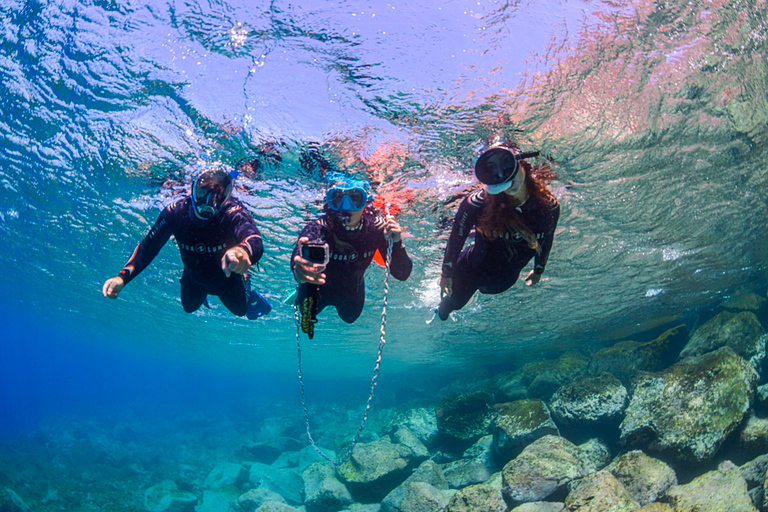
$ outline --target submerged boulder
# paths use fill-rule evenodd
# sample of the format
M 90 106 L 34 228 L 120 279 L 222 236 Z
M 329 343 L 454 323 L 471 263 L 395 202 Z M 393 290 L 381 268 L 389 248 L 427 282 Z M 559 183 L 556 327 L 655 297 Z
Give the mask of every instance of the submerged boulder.
M 239 464 L 226 462 L 217 463 L 208 475 L 205 481 L 205 486 L 211 489 L 215 489 L 230 486 L 239 486 L 249 480 L 249 473 L 247 469 Z
M 576 487 L 568 495 L 565 500 L 565 512 L 627 512 L 636 510 L 641 507 L 633 498 L 621 482 L 608 471 L 599 471 L 582 479 Z
M 442 465 L 442 470 L 449 488 L 461 488 L 468 485 L 481 483 L 486 481 L 496 470 L 496 465 L 494 455 L 492 449 L 492 436 L 488 435 L 480 439 L 471 447 L 465 451 L 461 459 L 449 462 Z
M 302 477 L 304 482 L 305 498 L 304 504 L 308 512 L 332 512 L 340 509 L 354 501 L 346 487 L 336 478 L 334 469 L 327 463 L 318 462 L 311 465 L 303 471 Z
M 535 441 L 527 447 L 514 459 L 505 465 L 502 471 L 502 491 L 506 501 L 512 506 L 527 502 L 542 501 L 552 496 L 556 498 L 559 493 L 565 494 L 566 486 L 573 480 L 585 477 L 588 473 L 581 450 L 571 442 L 561 437 L 548 435 Z
M 592 355 L 587 370 L 592 373 L 607 372 L 619 379 L 625 386 L 629 385 L 635 374 L 639 371 L 654 372 L 662 370 L 668 365 L 667 361 L 676 348 L 683 345 L 687 337 L 687 329 L 685 325 L 679 325 L 666 331 L 650 342 L 622 341 L 612 346 L 600 350 Z
M 457 491 L 447 504 L 444 512 L 507 512 L 509 509 L 503 497 L 500 486 L 488 483 L 471 485 Z
M 522 449 L 533 441 L 546 435 L 560 435 L 558 429 L 550 416 L 550 412 L 543 400 L 535 399 L 525 399 L 496 405 L 495 408 L 497 415 L 493 423 L 493 447 L 500 459 L 504 464 L 520 453 Z
M 399 414 L 394 422 L 394 425 L 407 427 L 421 442 L 427 446 L 431 446 L 435 441 L 438 434 L 437 420 L 434 408 L 415 408 Z
M 555 419 L 560 425 L 574 429 L 588 429 L 614 427 L 618 424 L 626 407 L 628 397 L 627 390 L 618 379 L 611 374 L 606 372 L 580 376 L 559 388 L 550 401 L 549 406 Z
M 498 401 L 513 401 L 528 398 L 538 398 L 546 401 L 562 385 L 585 372 L 589 361 L 588 357 L 576 351 L 571 351 L 563 354 L 558 359 L 535 361 L 527 364 L 519 369 L 496 378 L 497 394 Z
M 180 490 L 175 482 L 171 480 L 166 480 L 145 491 L 144 498 L 145 508 L 147 512 L 193 512 L 197 503 L 197 497 L 193 494 L 186 491 Z
M 719 466 L 717 470 L 708 472 L 696 478 L 686 485 L 670 487 L 665 501 L 669 503 L 675 512 L 757 512 L 747 492 L 747 483 L 737 467 L 727 460 Z
M 758 377 L 753 367 L 729 348 L 725 347 L 714 352 L 681 361 L 661 373 L 643 374 L 638 377 L 633 395 L 620 428 L 620 441 L 627 447 L 643 447 L 651 451 L 666 454 L 680 460 L 697 462 L 710 460 L 722 445 L 726 437 L 738 427 L 748 413 Z
M 10 488 L 0 488 L 0 511 L 7 512 L 28 512 L 30 509 L 18 494 Z
M 431 460 L 427 460 L 420 465 L 404 482 L 389 493 L 384 499 L 381 504 L 381 512 L 400 512 L 402 502 L 409 489 L 409 485 L 413 482 L 420 482 L 429 484 L 434 488 L 438 490 L 448 490 L 448 485 L 440 466 Z
M 724 311 L 705 323 L 693 332 L 688 343 L 683 349 L 680 355 L 680 359 L 704 354 L 728 346 L 737 354 L 748 361 L 758 370 L 766 354 L 766 341 L 765 332 L 756 315 L 750 311 L 735 313 Z
M 255 489 L 250 490 L 238 497 L 237 501 L 232 505 L 232 509 L 238 512 L 253 512 L 268 501 L 278 501 L 284 503 L 286 503 L 283 497 L 273 491 L 263 487 L 260 487 Z
M 662 461 L 648 456 L 640 450 L 633 450 L 618 457 L 606 467 L 607 471 L 611 472 L 624 486 L 636 502 L 641 506 L 655 501 L 664 496 L 669 488 L 678 483 L 675 471 Z
M 415 453 L 413 449 L 403 444 L 393 442 L 389 435 L 372 442 L 356 444 L 353 449 L 349 459 L 337 468 L 337 474 L 344 481 L 355 500 L 365 503 L 378 502 L 408 477 L 411 472 L 424 458 Z
M 440 432 L 461 441 L 472 441 L 487 434 L 493 417 L 493 397 L 486 391 L 463 393 L 441 400 L 435 410 L 437 427 Z
M 739 448 L 742 453 L 764 453 L 768 452 L 768 418 L 761 418 L 754 416 L 750 416 L 743 428 L 739 437 Z

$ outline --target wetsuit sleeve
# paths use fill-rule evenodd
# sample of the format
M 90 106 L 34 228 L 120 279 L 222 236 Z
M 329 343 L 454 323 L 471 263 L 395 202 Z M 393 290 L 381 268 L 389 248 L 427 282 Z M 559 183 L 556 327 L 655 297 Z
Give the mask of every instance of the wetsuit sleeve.
M 169 223 L 170 217 L 170 205 L 162 211 L 157 220 L 146 236 L 138 245 L 130 258 L 118 275 L 127 284 L 149 265 L 169 239 L 172 233 Z
M 464 198 L 461 202 L 455 217 L 451 233 L 446 246 L 441 273 L 442 277 L 451 278 L 453 269 L 462 251 L 465 242 L 471 230 L 475 226 L 478 217 L 482 209 L 482 205 L 478 204 L 475 199 L 475 193 Z
M 321 224 L 320 220 L 316 219 L 308 223 L 302 230 L 298 238 L 307 237 L 312 242 L 316 242 L 321 243 L 326 241 L 325 233 Z M 298 239 L 290 259 L 291 269 L 293 273 L 295 266 L 294 257 L 299 255 L 299 246 Z
M 541 251 L 535 256 L 534 263 L 534 273 L 540 275 L 544 272 L 546 264 L 553 242 L 555 232 L 560 214 L 560 208 L 557 202 L 550 211 L 552 218 L 552 224 L 545 236 L 541 244 Z
M 234 232 L 236 239 L 240 241 L 237 245 L 243 248 L 248 252 L 251 264 L 257 263 L 263 254 L 263 241 L 252 215 L 245 208 L 241 208 L 235 218 Z
M 402 241 L 393 243 L 391 260 L 390 265 L 390 272 L 392 276 L 401 281 L 405 281 L 411 274 L 413 263 L 406 250 Z M 385 244 L 383 250 L 382 255 L 386 255 L 388 243 L 385 238 Z

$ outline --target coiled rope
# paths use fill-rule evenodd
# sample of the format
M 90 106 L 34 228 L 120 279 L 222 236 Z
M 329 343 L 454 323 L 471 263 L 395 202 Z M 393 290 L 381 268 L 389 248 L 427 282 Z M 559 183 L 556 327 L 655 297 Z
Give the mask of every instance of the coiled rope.
M 306 403 L 301 363 L 301 346 L 300 339 L 301 325 L 299 309 L 297 305 L 294 306 L 294 316 L 297 327 L 296 336 L 298 359 L 298 373 L 302 404 L 305 416 L 307 437 L 312 447 L 324 458 L 335 467 L 344 463 L 349 457 L 365 426 L 374 395 L 379 373 L 383 349 L 385 345 L 385 333 L 387 314 L 388 290 L 389 292 L 388 282 L 393 245 L 393 241 L 389 238 L 385 263 L 384 290 L 380 331 L 380 337 L 377 357 L 372 376 L 370 392 L 365 408 L 361 423 L 344 457 L 335 461 L 319 449 L 314 440 L 311 433 L 309 414 Z

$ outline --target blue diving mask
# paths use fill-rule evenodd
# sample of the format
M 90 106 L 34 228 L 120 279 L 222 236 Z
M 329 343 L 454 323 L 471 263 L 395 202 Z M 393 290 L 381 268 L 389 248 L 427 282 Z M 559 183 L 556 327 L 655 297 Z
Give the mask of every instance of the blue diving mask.
M 326 194 L 326 202 L 329 208 L 335 212 L 355 212 L 363 209 L 372 196 L 368 182 L 360 180 L 348 180 L 344 181 L 339 181 L 333 184 Z
M 192 205 L 195 215 L 202 220 L 209 220 L 219 213 L 230 196 L 232 191 L 236 171 L 229 173 L 219 167 L 218 169 L 208 169 L 197 176 L 192 183 L 191 192 Z

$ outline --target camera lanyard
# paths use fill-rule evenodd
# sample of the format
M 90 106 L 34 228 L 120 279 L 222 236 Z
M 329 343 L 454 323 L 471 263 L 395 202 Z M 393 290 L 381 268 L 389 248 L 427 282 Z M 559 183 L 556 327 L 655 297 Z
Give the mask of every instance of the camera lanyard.
M 324 458 L 334 466 L 338 466 L 344 463 L 349 457 L 365 426 L 377 383 L 385 340 L 385 329 L 386 325 L 388 293 L 389 289 L 388 282 L 393 245 L 391 237 L 388 241 L 387 253 L 385 263 L 384 290 L 381 319 L 380 336 L 377 358 L 372 374 L 370 393 L 366 403 L 361 423 L 344 457 L 336 461 L 332 459 L 318 448 L 311 434 L 309 414 L 306 403 L 301 363 L 301 350 L 300 339 L 301 325 L 298 305 L 294 305 L 294 318 L 297 326 L 296 337 L 298 360 L 298 373 L 302 404 L 306 422 L 306 428 L 308 439 L 312 447 Z

